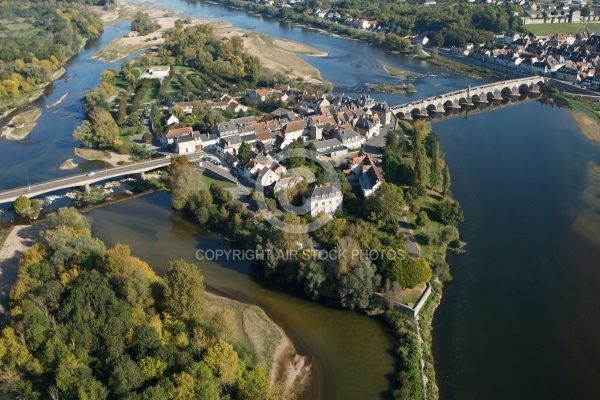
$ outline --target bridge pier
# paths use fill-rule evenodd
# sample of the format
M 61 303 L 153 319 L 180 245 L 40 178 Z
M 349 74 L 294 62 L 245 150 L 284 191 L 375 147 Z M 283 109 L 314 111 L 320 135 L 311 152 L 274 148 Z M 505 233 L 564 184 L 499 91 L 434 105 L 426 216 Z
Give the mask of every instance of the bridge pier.
M 144 171 L 143 171 L 138 174 L 137 175 L 140 180 L 144 181 L 146 180 L 146 176 Z
M 90 188 L 90 184 L 84 184 L 86 185 L 82 186 L 82 191 L 83 191 L 88 194 L 89 194 L 91 189 Z

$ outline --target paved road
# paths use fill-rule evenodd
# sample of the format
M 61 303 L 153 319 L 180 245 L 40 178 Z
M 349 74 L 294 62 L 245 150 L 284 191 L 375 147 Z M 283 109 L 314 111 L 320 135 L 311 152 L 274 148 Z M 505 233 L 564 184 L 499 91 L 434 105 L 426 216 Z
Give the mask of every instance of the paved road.
M 171 158 L 162 158 L 113 168 L 102 169 L 90 172 L 82 173 L 42 182 L 36 183 L 31 183 L 30 185 L 2 191 L 0 193 L 0 204 L 13 201 L 19 196 L 24 195 L 28 197 L 32 197 L 62 189 L 82 186 L 104 180 L 125 175 L 137 173 L 162 167 L 170 164 Z
M 407 239 L 406 245 L 408 254 L 412 258 L 420 258 L 420 250 L 411 230 L 410 225 L 404 215 L 400 221 L 399 220 L 399 225 L 401 230 L 405 235 Z

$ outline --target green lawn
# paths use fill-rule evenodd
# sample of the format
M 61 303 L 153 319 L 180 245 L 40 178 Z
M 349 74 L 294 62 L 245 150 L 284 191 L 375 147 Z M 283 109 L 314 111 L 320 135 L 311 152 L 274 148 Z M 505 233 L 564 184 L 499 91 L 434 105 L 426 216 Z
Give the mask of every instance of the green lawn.
M 213 184 L 218 187 L 223 188 L 232 187 L 236 186 L 234 183 L 214 178 L 203 173 L 203 179 L 207 186 L 208 187 L 212 184 Z
M 177 72 L 184 73 L 193 70 L 192 68 L 185 66 L 174 66 L 174 71 Z
M 143 99 L 142 98 L 142 103 L 145 103 L 150 102 L 157 99 L 158 95 L 159 87 L 150 87 L 148 91 L 146 93 Z
M 438 222 L 432 220 L 426 227 L 416 227 L 415 221 L 417 216 L 412 211 L 407 214 L 407 219 L 413 228 L 413 233 L 419 245 L 421 252 L 421 256 L 429 261 L 433 261 L 445 258 L 445 250 L 441 245 L 427 244 L 423 244 L 420 239 L 424 232 L 431 234 L 436 232 L 440 232 L 443 227 L 443 225 Z M 412 209 L 427 210 L 432 210 L 435 204 L 441 200 L 428 195 L 416 199 L 412 203 Z
M 175 75 L 171 80 L 169 83 L 168 92 L 173 92 L 180 91 L 181 89 L 181 84 L 179 80 L 177 75 Z
M 133 143 L 128 133 L 128 132 L 127 128 L 121 130 L 119 136 L 121 140 L 124 144 L 127 143 Z
M 563 33 L 565 34 L 581 32 L 586 29 L 593 31 L 596 30 L 600 30 L 600 23 L 596 22 L 592 23 L 558 23 L 550 24 L 552 23 L 542 24 L 532 24 L 524 25 L 524 29 L 538 36 L 546 36 L 553 35 L 559 33 Z

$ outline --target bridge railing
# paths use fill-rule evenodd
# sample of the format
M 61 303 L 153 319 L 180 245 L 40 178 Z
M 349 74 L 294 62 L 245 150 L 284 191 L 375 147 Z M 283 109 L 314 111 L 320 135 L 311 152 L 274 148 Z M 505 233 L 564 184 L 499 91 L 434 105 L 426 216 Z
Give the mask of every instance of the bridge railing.
M 0 192 L 17 190 L 22 189 L 27 189 L 33 186 L 44 184 L 58 183 L 65 180 L 72 179 L 78 177 L 86 177 L 90 172 L 103 171 L 109 171 L 118 169 L 126 167 L 131 167 L 135 165 L 141 166 L 145 163 L 148 163 L 161 160 L 166 160 L 167 158 L 165 155 L 164 157 L 156 158 L 151 160 L 145 161 L 139 163 L 131 164 L 109 168 L 80 173 L 81 174 L 76 174 L 37 182 L 26 185 L 13 187 L 8 189 L 0 190 Z

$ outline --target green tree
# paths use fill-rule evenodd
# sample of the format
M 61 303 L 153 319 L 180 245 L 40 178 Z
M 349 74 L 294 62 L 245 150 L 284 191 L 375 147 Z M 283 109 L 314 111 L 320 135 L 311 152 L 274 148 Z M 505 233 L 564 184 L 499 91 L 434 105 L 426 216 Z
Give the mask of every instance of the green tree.
M 84 110 L 89 114 L 95 109 L 101 109 L 106 111 L 109 109 L 109 105 L 106 93 L 98 88 L 94 88 L 85 92 L 83 102 L 82 100 Z
M 374 292 L 379 288 L 380 282 L 380 276 L 376 274 L 376 267 L 368 260 L 361 260 L 356 267 L 352 269 L 346 274 L 340 277 L 339 288 L 340 303 L 344 308 L 355 309 L 366 309 L 369 305 Z
M 415 181 L 415 185 L 418 189 L 424 193 L 425 189 L 427 185 L 428 177 L 428 161 L 426 151 L 424 146 L 421 140 L 415 137 L 414 150 L 414 160 L 415 164 L 414 171 Z
M 181 372 L 173 375 L 173 380 L 175 384 L 169 391 L 169 398 L 175 400 L 186 400 L 194 398 L 195 392 L 195 381 L 193 377 L 186 372 Z
M 161 377 L 167 369 L 167 364 L 163 361 L 159 359 L 147 356 L 141 359 L 139 363 L 142 374 L 148 379 L 152 379 Z
M 174 316 L 175 318 L 187 321 L 198 322 L 202 321 L 203 316 L 204 294 L 204 288 L 203 277 L 200 273 L 198 267 L 181 259 L 172 261 L 168 264 L 167 271 L 165 278 L 166 283 L 165 292 L 165 311 Z
M 415 222 L 418 227 L 422 227 L 427 225 L 430 221 L 430 220 L 426 212 L 424 211 L 420 211 L 417 215 Z
M 232 385 L 240 378 L 242 370 L 241 368 L 239 356 L 231 345 L 223 340 L 219 339 L 216 344 L 210 347 L 203 358 L 203 360 L 223 385 Z
M 239 147 L 237 156 L 240 161 L 242 161 L 246 159 L 249 154 L 252 150 L 251 146 L 248 143 L 244 142 Z
M 376 190 L 375 194 L 369 197 L 365 202 L 364 211 L 365 209 L 365 214 L 372 222 L 377 223 L 386 224 L 390 226 L 396 226 L 404 211 L 403 210 L 405 205 L 403 192 L 401 188 L 393 184 L 385 182 Z
M 117 396 L 123 396 L 130 393 L 140 387 L 144 381 L 144 377 L 138 365 L 127 355 L 124 355 L 116 359 L 110 372 L 109 385 L 110 390 Z
M 448 193 L 450 188 L 451 182 L 451 178 L 449 168 L 447 165 L 444 170 L 443 177 L 442 188 L 442 192 L 444 196 Z
M 440 157 L 439 142 L 436 145 L 431 162 L 431 168 L 430 181 L 432 189 L 440 187 L 442 184 L 442 161 Z
M 441 245 L 446 246 L 450 243 L 454 241 L 457 241 L 460 237 L 458 229 L 455 226 L 449 225 L 443 228 L 440 234 L 440 238 L 439 240 Z
M 36 219 L 39 215 L 41 211 L 41 203 L 37 200 L 31 200 L 25 196 L 19 196 L 12 205 L 14 209 L 16 214 L 29 219 Z
M 464 220 L 464 216 L 459 204 L 453 200 L 447 199 L 435 204 L 433 212 L 433 215 L 435 219 L 445 225 L 455 225 L 459 222 Z
M 195 195 L 206 189 L 206 186 L 202 174 L 194 169 L 189 163 L 185 168 L 181 169 L 175 176 L 171 176 L 171 186 L 173 207 L 178 210 L 181 210 L 191 205 Z M 193 206 L 191 210 L 193 212 Z
M 261 68 L 261 63 L 259 58 L 254 56 L 247 56 L 244 62 L 244 68 L 246 76 L 248 80 L 252 85 L 256 85 L 259 79 Z
M 73 135 L 74 139 L 82 141 L 87 146 L 91 148 L 108 149 L 117 149 L 121 144 L 118 126 L 108 111 L 99 108 L 95 108 L 88 115 L 89 120 L 84 121 L 83 125 L 78 126 L 75 130 Z

